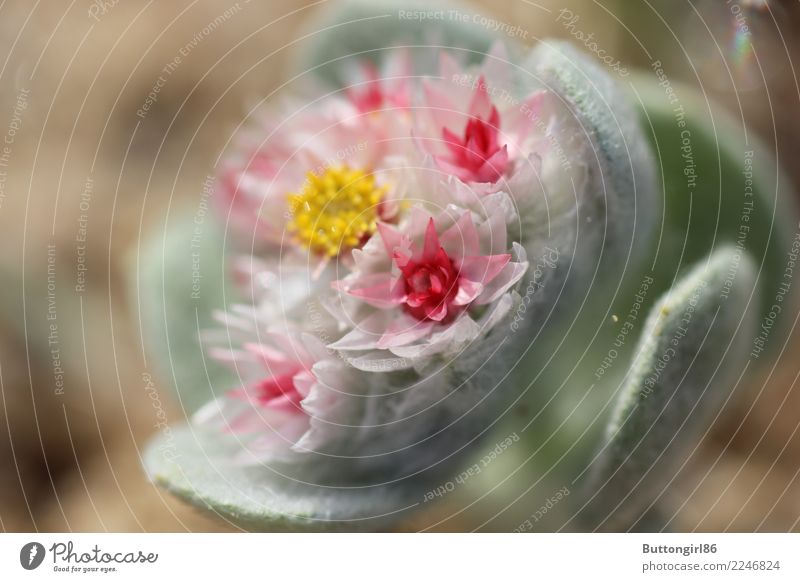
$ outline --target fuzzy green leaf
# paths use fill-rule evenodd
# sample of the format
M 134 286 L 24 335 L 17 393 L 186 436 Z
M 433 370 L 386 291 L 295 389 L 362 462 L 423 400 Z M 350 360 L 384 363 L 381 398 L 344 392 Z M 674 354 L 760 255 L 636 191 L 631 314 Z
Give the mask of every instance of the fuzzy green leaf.
M 475 9 L 459 4 L 439 3 L 434 7 L 418 0 L 401 1 L 393 0 L 378 2 L 366 0 L 342 0 L 328 3 L 307 26 L 305 39 L 297 47 L 297 73 L 312 73 L 339 87 L 348 84 L 347 68 L 352 68 L 352 57 L 380 62 L 388 50 L 397 46 L 422 47 L 449 47 L 470 62 L 480 62 L 497 36 L 491 33 L 490 29 L 474 22 Z M 435 74 L 439 62 L 431 56 L 431 48 L 421 48 L 411 53 L 417 66 L 414 74 Z
M 381 528 L 414 510 L 422 502 L 422 493 L 408 488 L 401 482 L 380 485 L 348 488 L 325 487 L 304 483 L 280 474 L 280 470 L 262 466 L 241 466 L 232 460 L 241 447 L 234 436 L 203 433 L 184 425 L 166 432 L 150 443 L 144 457 L 145 467 L 151 480 L 177 496 L 201 508 L 211 511 L 233 524 L 246 529 L 259 531 L 304 530 L 372 530 Z
M 581 234 L 596 266 L 598 261 L 605 261 L 601 273 L 609 279 L 618 281 L 625 271 L 621 268 L 636 267 L 648 246 L 657 216 L 657 189 L 656 170 L 653 153 L 635 113 L 635 109 L 620 80 L 616 79 L 590 57 L 567 42 L 548 39 L 537 45 L 520 66 L 529 73 L 533 84 L 542 83 L 561 98 L 574 115 L 580 129 L 574 139 L 590 144 L 583 162 L 593 169 L 589 172 L 592 198 L 579 216 Z M 592 236 L 595 230 L 600 237 L 599 242 Z
M 607 442 L 597 459 L 588 489 L 592 494 L 584 512 L 590 524 L 616 529 L 633 524 L 642 512 L 661 492 L 676 462 L 716 413 L 746 368 L 756 322 L 755 268 L 749 257 L 732 247 L 724 247 L 697 266 L 656 304 L 648 319 L 626 379 L 620 388 L 616 406 L 607 429 Z
M 639 104 L 641 124 L 649 138 L 660 162 L 664 201 L 663 229 L 653 255 L 653 273 L 659 286 L 666 290 L 682 267 L 704 260 L 711 248 L 726 243 L 739 245 L 756 263 L 761 294 L 761 316 L 765 317 L 781 292 L 790 253 L 800 247 L 800 232 L 794 189 L 766 144 L 718 105 L 708 101 L 692 88 L 651 75 L 638 75 L 632 85 L 632 96 Z M 776 325 L 769 339 L 769 346 L 781 346 L 787 326 Z M 791 289 L 789 295 L 796 296 L 797 289 Z
M 234 385 L 236 378 L 232 372 L 205 356 L 199 341 L 199 332 L 212 326 L 212 312 L 225 307 L 225 292 L 232 293 L 232 286 L 228 284 L 223 259 L 223 239 L 218 227 L 209 217 L 205 217 L 201 226 L 195 223 L 193 213 L 186 213 L 169 222 L 166 230 L 152 233 L 140 253 L 133 274 L 133 310 L 138 308 L 148 361 L 159 380 L 167 382 L 174 391 L 187 414 Z

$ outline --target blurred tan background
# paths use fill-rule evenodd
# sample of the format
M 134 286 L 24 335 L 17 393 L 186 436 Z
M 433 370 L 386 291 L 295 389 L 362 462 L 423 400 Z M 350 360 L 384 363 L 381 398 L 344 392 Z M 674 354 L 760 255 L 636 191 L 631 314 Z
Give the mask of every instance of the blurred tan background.
M 130 308 L 128 264 L 148 230 L 162 222 L 169 207 L 196 200 L 222 146 L 250 101 L 261 97 L 283 81 L 289 55 L 285 48 L 320 2 L 197 0 L 44 3 L 27 0 L 7 0 L 0 8 L 0 135 L 14 129 L 0 183 L 0 440 L 0 528 L 4 531 L 213 531 L 229 529 L 149 485 L 140 468 L 140 449 L 157 424 L 135 311 Z M 723 419 L 677 477 L 666 498 L 675 529 L 800 531 L 800 437 L 797 342 L 787 348 L 776 367 L 753 379 L 754 399 Z M 675 35 L 691 33 L 689 5 L 673 0 L 652 3 L 663 10 L 664 21 L 632 2 L 539 0 L 549 13 L 520 0 L 480 3 L 489 16 L 524 27 L 528 43 L 545 36 L 570 37 L 554 16 L 566 6 L 610 53 L 633 65 L 647 65 L 641 42 L 656 54 L 675 55 L 670 74 L 696 84 L 682 63 Z M 775 56 L 766 66 L 767 86 L 736 94 L 725 79 L 706 77 L 705 89 L 739 115 L 782 155 L 794 180 L 800 179 L 800 168 L 795 161 L 800 124 L 797 83 L 785 53 L 799 57 L 797 2 L 774 3 L 781 30 L 765 18 L 759 34 L 774 39 Z M 225 22 L 199 43 L 167 79 L 144 119 L 138 113 L 166 64 L 211 21 L 225 13 Z M 155 379 L 157 394 L 169 422 L 181 421 L 182 411 Z M 420 515 L 400 529 L 420 529 L 436 517 Z M 445 529 L 459 529 L 458 520 L 448 520 Z M 714 2 L 696 3 L 713 12 Z M 753 71 L 741 69 L 743 84 Z M 763 107 L 768 93 L 772 108 Z

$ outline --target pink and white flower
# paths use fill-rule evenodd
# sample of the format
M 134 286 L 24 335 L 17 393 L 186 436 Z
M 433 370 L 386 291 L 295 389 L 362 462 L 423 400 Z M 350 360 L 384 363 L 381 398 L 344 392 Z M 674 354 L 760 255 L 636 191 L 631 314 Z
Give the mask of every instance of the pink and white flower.
M 245 247 L 260 252 L 265 247 L 299 248 L 303 252 L 330 256 L 337 253 L 346 256 L 373 232 L 377 220 L 393 220 L 399 210 L 397 201 L 405 193 L 397 169 L 406 166 L 404 159 L 412 148 L 408 116 L 375 114 L 363 109 L 379 97 L 354 95 L 354 103 L 341 95 L 329 95 L 309 105 L 297 105 L 259 115 L 257 122 L 237 135 L 233 153 L 225 159 L 218 181 L 219 200 L 222 215 L 232 231 Z M 354 206 L 345 226 L 357 230 L 352 237 L 333 231 L 328 233 L 342 247 L 320 245 L 302 234 L 307 224 L 315 232 L 329 227 L 324 214 L 330 209 L 340 210 L 349 205 Z M 327 184 L 335 189 L 328 194 L 330 203 L 307 209 L 304 201 L 326 194 Z M 351 190 L 358 190 L 359 199 L 355 204 Z M 352 217 L 358 217 L 359 223 L 354 226 Z
M 456 60 L 442 54 L 442 79 L 429 79 L 423 83 L 424 107 L 413 107 L 414 92 L 408 55 L 400 50 L 383 70 L 365 64 L 342 94 L 328 96 L 281 120 L 273 114 L 262 117 L 261 126 L 241 133 L 236 154 L 227 161 L 221 186 L 232 226 L 264 246 L 234 262 L 244 285 L 248 283 L 252 306 L 235 306 L 223 319 L 228 346 L 210 350 L 212 356 L 233 366 L 242 379 L 241 385 L 203 408 L 194 418 L 197 423 L 237 435 L 244 442 L 243 462 L 300 460 L 306 452 L 341 452 L 366 438 L 381 441 L 383 416 L 346 391 L 354 386 L 375 396 L 407 377 L 381 373 L 410 368 L 420 371 L 431 356 L 454 357 L 485 337 L 521 300 L 515 289 L 529 267 L 521 239 L 519 191 L 540 203 L 544 198 L 539 174 L 547 130 L 539 114 L 547 93 L 533 92 L 521 104 L 499 98 L 491 87 L 506 86 L 510 72 L 502 45 L 497 45 L 469 84 Z M 445 386 L 430 378 L 425 385 Z M 402 410 L 417 410 L 407 402 Z M 343 278 L 330 283 L 343 270 Z
M 454 344 L 475 339 L 482 329 L 472 316 L 507 295 L 524 274 L 528 266 L 523 248 L 515 243 L 507 245 L 506 209 L 500 204 L 490 204 L 490 215 L 482 218 L 467 210 L 452 206 L 436 217 L 419 207 L 412 208 L 410 219 L 399 228 L 385 224 L 379 225 L 379 233 L 360 251 L 354 252 L 356 271 L 333 285 L 352 300 L 343 300 L 332 309 L 344 324 L 354 328 L 330 347 L 343 351 L 386 349 L 402 357 L 414 357 L 437 353 Z M 492 325 L 501 313 L 490 309 Z M 511 305 L 506 300 L 503 310 Z
M 547 125 L 541 113 L 549 94 L 539 89 L 519 99 L 507 90 L 515 85 L 513 72 L 504 45 L 497 43 L 479 68 L 468 73 L 447 51 L 442 53 L 440 59 L 440 77 L 423 81 L 423 99 L 413 128 L 419 146 L 430 158 L 434 167 L 444 174 L 453 176 L 484 194 L 502 190 L 513 193 L 529 190 L 538 180 L 541 158 L 546 148 Z
M 392 51 L 379 68 L 371 60 L 364 60 L 349 80 L 349 84 L 345 88 L 346 95 L 354 107 L 361 113 L 371 113 L 380 111 L 385 109 L 390 111 L 393 116 L 408 109 L 411 104 L 412 92 L 413 68 L 409 51 L 401 47 Z
M 253 312 L 249 315 L 227 313 L 219 317 L 226 327 L 225 335 L 229 336 L 229 346 L 209 348 L 209 355 L 233 368 L 243 383 L 207 404 L 194 414 L 192 422 L 219 432 L 233 433 L 243 441 L 244 449 L 238 460 L 246 464 L 277 460 L 284 461 L 301 454 L 323 450 L 349 416 L 347 408 L 353 404 L 354 397 L 346 392 L 352 382 L 350 369 L 340 360 L 334 357 L 319 339 L 307 333 L 272 331 L 256 334 L 258 318 Z M 217 338 L 221 340 L 222 330 L 217 330 Z

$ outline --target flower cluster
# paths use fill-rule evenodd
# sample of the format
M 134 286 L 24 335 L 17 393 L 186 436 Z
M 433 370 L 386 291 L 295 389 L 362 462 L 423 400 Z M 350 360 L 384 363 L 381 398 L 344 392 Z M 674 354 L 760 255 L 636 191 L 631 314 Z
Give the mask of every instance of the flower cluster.
M 493 98 L 492 87 L 509 86 L 512 74 L 503 45 L 497 45 L 479 67 L 468 69 L 446 51 L 440 55 L 440 76 L 415 76 L 409 53 L 396 49 L 380 68 L 370 62 L 354 73 L 346 90 L 267 112 L 239 136 L 219 178 L 220 211 L 242 252 L 233 262 L 249 302 L 219 316 L 221 327 L 206 334 L 210 355 L 234 368 L 242 384 L 198 411 L 194 423 L 242 438 L 242 462 L 284 461 L 297 462 L 315 455 L 357 454 L 400 430 L 392 426 L 441 401 L 450 389 L 444 379 L 440 396 L 430 377 L 432 367 L 444 366 L 510 316 L 521 299 L 516 291 L 528 269 L 527 253 L 521 240 L 519 210 L 529 197 L 542 196 L 541 168 L 548 144 L 548 92 L 537 88 L 515 100 Z M 415 426 L 404 433 L 408 441 L 435 429 Z M 374 399 L 398 387 L 404 392 L 383 403 Z

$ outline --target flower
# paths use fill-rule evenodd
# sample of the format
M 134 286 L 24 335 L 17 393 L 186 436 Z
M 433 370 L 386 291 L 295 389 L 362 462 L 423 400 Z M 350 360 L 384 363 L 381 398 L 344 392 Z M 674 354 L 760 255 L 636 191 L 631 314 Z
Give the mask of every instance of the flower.
M 505 89 L 514 85 L 505 47 L 502 43 L 497 43 L 477 70 L 467 73 L 446 51 L 440 55 L 440 76 L 423 81 L 423 99 L 413 127 L 419 148 L 431 158 L 437 169 L 466 183 L 478 185 L 482 195 L 503 190 L 510 192 L 525 191 L 537 178 L 542 156 L 547 147 L 546 136 L 548 128 L 542 116 L 542 109 L 549 95 L 546 91 L 538 89 L 519 99 Z
M 497 108 L 492 105 L 485 88 L 485 81 L 482 76 L 468 110 L 470 118 L 467 122 L 461 138 L 447 127 L 441 128 L 445 144 L 449 151 L 445 154 L 435 155 L 439 167 L 466 182 L 495 182 L 505 174 L 509 165 L 508 144 L 500 145 L 500 118 Z
M 330 347 L 341 350 L 388 349 L 398 355 L 410 356 L 436 352 L 449 342 L 474 338 L 479 331 L 468 312 L 497 301 L 519 281 L 527 269 L 524 250 L 514 242 L 510 251 L 506 245 L 506 206 L 496 200 L 486 206 L 490 213 L 484 220 L 467 210 L 452 206 L 435 218 L 418 206 L 413 209 L 410 220 L 399 228 L 379 223 L 378 234 L 355 256 L 356 272 L 333 284 L 336 289 L 357 300 L 350 310 L 344 301 L 338 317 L 346 324 L 355 322 L 355 327 Z M 449 331 L 454 326 L 466 334 L 454 339 Z M 496 197 L 507 202 L 507 194 Z M 363 305 L 371 308 L 364 314 Z
M 343 391 L 349 384 L 348 369 L 344 363 L 333 357 L 318 339 L 307 333 L 268 331 L 257 335 L 257 328 L 263 325 L 256 314 L 241 306 L 238 314 L 230 313 L 218 315 L 231 337 L 227 347 L 209 348 L 210 357 L 234 367 L 243 384 L 202 407 L 193 416 L 194 424 L 219 432 L 234 433 L 243 440 L 244 450 L 237 460 L 246 464 L 277 460 L 286 461 L 297 455 L 323 450 L 336 432 L 327 425 L 337 426 L 351 398 Z M 214 334 L 207 334 L 207 341 L 213 341 Z
M 509 253 L 483 257 L 477 254 L 477 232 L 469 214 L 465 212 L 459 221 L 446 232 L 445 236 L 454 236 L 452 230 L 465 231 L 457 233 L 466 241 L 467 248 L 454 247 L 455 256 L 450 256 L 440 242 L 433 219 L 430 218 L 426 229 L 423 248 L 419 249 L 405 236 L 388 225 L 380 225 L 380 234 L 398 272 L 396 276 L 386 273 L 366 279 L 373 286 L 365 287 L 362 280 L 355 280 L 347 291 L 352 295 L 380 304 L 388 297 L 391 303 L 403 305 L 405 312 L 421 321 L 450 322 L 480 295 L 488 284 L 496 278 L 512 257 Z
M 409 140 L 396 137 L 409 131 L 400 117 L 375 115 L 361 111 L 341 95 L 329 95 L 309 105 L 291 107 L 293 111 L 272 111 L 258 117 L 260 122 L 237 135 L 233 153 L 226 158 L 218 181 L 222 210 L 235 234 L 261 254 L 275 254 L 263 246 L 294 249 L 326 260 L 339 255 L 349 256 L 349 251 L 362 245 L 375 230 L 377 220 L 392 221 L 399 210 L 396 200 L 404 194 L 396 169 L 404 167 L 404 153 L 410 145 Z
M 370 60 L 363 60 L 345 88 L 346 96 L 359 112 L 366 113 L 375 112 L 385 108 L 391 111 L 394 116 L 400 110 L 406 109 L 410 106 L 411 98 L 412 63 L 408 50 L 400 48 L 392 51 L 383 63 L 380 69 Z
M 355 248 L 362 245 L 376 230 L 382 202 L 389 186 L 376 184 L 375 177 L 360 170 L 345 165 L 326 168 L 322 176 L 309 171 L 302 192 L 290 195 L 291 217 L 287 229 L 302 245 L 319 254 L 331 257 L 339 255 L 342 250 Z

